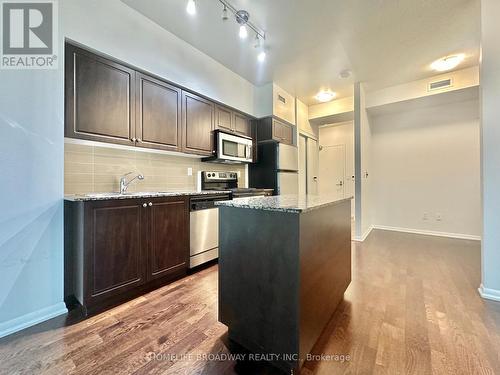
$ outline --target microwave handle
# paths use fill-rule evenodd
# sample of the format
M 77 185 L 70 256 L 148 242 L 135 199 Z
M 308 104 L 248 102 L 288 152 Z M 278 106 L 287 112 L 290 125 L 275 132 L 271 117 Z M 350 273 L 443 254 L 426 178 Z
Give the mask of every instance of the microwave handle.
M 245 150 L 245 157 L 246 159 L 250 159 L 252 156 L 252 147 L 250 145 L 246 145 Z

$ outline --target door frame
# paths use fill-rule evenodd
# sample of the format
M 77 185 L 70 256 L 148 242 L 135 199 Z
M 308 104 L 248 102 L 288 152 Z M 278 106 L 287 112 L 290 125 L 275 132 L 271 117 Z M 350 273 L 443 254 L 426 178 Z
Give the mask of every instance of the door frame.
M 305 193 L 306 195 L 309 194 L 309 183 L 308 185 L 309 178 L 309 174 L 310 172 L 308 167 L 309 163 L 308 163 L 310 155 L 309 156 L 308 147 L 308 140 L 311 139 L 317 142 L 318 148 L 320 147 L 318 138 L 311 135 L 305 132 L 300 131 L 298 135 L 297 146 L 299 150 L 299 154 L 300 152 L 300 137 L 306 138 L 305 139 L 305 151 L 304 149 L 305 157 L 305 180 L 306 178 Z M 319 166 L 319 153 L 318 155 L 318 168 Z M 299 160 L 300 158 L 300 153 L 299 155 Z M 299 187 L 300 185 L 300 180 L 299 182 Z

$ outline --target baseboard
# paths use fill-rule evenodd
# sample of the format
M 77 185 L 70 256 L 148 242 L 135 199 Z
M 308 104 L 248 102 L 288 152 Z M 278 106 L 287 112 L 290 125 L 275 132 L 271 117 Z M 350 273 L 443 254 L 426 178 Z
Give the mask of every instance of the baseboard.
M 482 298 L 494 301 L 500 302 L 500 290 L 485 288 L 482 283 L 478 289 L 479 293 Z
M 55 317 L 64 314 L 68 312 L 68 311 L 64 302 L 61 302 L 54 305 L 35 311 L 13 319 L 6 322 L 0 323 L 0 338 L 11 334 L 32 326 Z
M 423 230 L 406 228 L 385 226 L 381 225 L 374 225 L 372 229 L 377 229 L 391 231 L 401 232 L 408 233 L 425 235 L 451 238 L 471 240 L 481 241 L 481 236 L 454 233 Z
M 353 240 L 357 242 L 364 242 L 374 228 L 374 226 L 370 226 L 365 233 L 363 233 L 361 237 L 355 237 Z

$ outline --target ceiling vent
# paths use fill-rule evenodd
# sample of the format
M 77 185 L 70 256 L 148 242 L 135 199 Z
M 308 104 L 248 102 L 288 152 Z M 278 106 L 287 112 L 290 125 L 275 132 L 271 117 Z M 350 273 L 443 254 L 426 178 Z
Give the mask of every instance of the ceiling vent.
M 453 79 L 449 78 L 448 79 L 437 81 L 429 83 L 428 87 L 428 91 L 438 90 L 451 87 L 453 86 L 452 80 Z

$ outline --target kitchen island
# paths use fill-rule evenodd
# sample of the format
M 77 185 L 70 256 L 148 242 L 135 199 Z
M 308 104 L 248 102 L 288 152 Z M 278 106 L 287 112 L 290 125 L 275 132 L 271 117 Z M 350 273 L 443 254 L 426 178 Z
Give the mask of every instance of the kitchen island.
M 334 200 L 330 197 L 286 195 L 269 197 L 258 197 L 218 202 L 219 212 L 219 320 L 229 327 L 229 338 L 254 353 L 261 354 L 272 363 L 287 371 L 299 369 L 332 316 L 351 280 L 351 199 Z

